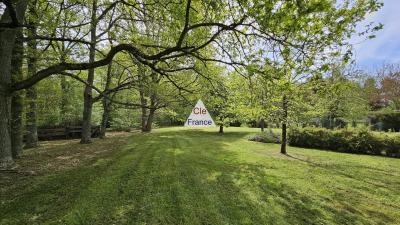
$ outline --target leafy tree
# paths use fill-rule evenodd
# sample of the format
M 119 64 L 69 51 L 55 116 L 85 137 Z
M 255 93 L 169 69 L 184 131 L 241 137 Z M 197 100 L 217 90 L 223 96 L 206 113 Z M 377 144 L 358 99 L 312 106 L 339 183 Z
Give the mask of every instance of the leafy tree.
M 274 34 L 276 42 L 272 44 L 269 40 L 262 42 L 263 46 L 261 53 L 266 59 L 264 63 L 259 63 L 260 66 L 266 65 L 275 68 L 276 73 L 280 76 L 278 84 L 282 91 L 282 112 L 281 116 L 282 130 L 282 138 L 281 153 L 286 154 L 286 129 L 288 121 L 288 111 L 290 107 L 289 102 L 296 102 L 291 99 L 292 93 L 296 93 L 295 88 L 302 86 L 293 84 L 303 82 L 308 77 L 312 77 L 315 71 L 319 71 L 324 72 L 331 61 L 336 59 L 344 53 L 344 55 L 338 59 L 345 62 L 350 58 L 350 47 L 347 41 L 350 36 L 355 32 L 355 28 L 358 22 L 364 19 L 367 13 L 373 12 L 379 9 L 383 5 L 376 1 L 354 1 L 348 0 L 339 5 L 332 1 L 259 1 L 247 2 L 246 8 L 255 19 L 258 26 L 253 29 L 260 29 L 270 34 Z M 375 31 L 383 27 L 379 25 L 370 30 L 368 28 L 364 34 Z
M 11 98 L 18 95 L 22 90 L 29 89 L 42 80 L 49 80 L 55 75 L 61 76 L 60 92 L 67 90 L 69 81 L 65 77 L 79 81 L 85 86 L 82 143 L 90 142 L 90 130 L 92 113 L 100 105 L 92 105 L 104 97 L 116 104 L 128 107 L 144 107 L 140 102 L 118 102 L 117 97 L 113 99 L 110 95 L 126 95 L 130 91 L 139 94 L 135 85 L 137 74 L 133 73 L 121 82 L 111 82 L 110 87 L 106 83 L 99 89 L 99 80 L 108 77 L 105 66 L 111 63 L 117 64 L 116 55 L 130 55 L 138 63 L 150 71 L 147 76 L 155 75 L 160 78 L 160 84 L 167 83 L 165 90 L 176 90 L 172 94 L 190 93 L 196 85 L 194 84 L 187 88 L 189 82 L 197 82 L 192 78 L 211 76 L 201 71 L 211 62 L 227 65 L 240 72 L 242 67 L 251 65 L 259 71 L 263 71 L 262 67 L 273 68 L 277 75 L 277 90 L 283 90 L 283 111 L 282 124 L 286 124 L 285 112 L 290 111 L 285 103 L 291 91 L 296 87 L 288 77 L 305 75 L 322 66 L 318 65 L 332 57 L 348 45 L 345 40 L 354 32 L 356 23 L 362 20 L 366 14 L 378 10 L 381 5 L 377 1 L 349 0 L 340 4 L 330 1 L 287 1 L 271 0 L 255 1 L 247 0 L 218 1 L 187 0 L 178 4 L 174 1 L 136 1 L 132 0 L 116 1 L 36 1 L 35 10 L 25 10 L 30 2 L 26 0 L 16 1 L 3 0 L 1 5 L 3 9 L 0 22 L 0 167 L 7 167 L 12 164 L 12 138 L 10 132 L 10 123 L 12 117 L 9 109 L 18 102 L 17 98 L 12 104 Z M 21 40 L 30 44 L 28 55 L 35 57 L 37 61 L 32 61 L 28 76 L 23 79 L 16 78 L 20 68 L 12 68 L 11 58 L 20 61 L 13 48 L 19 42 L 17 33 L 21 31 L 25 36 Z M 150 85 L 151 89 L 148 96 L 155 96 L 159 99 L 165 93 L 163 88 L 153 87 L 159 85 Z M 60 102 L 61 108 L 70 103 L 65 98 Z M 262 73 L 268 81 L 271 77 L 271 73 Z M 33 114 L 29 114 L 31 123 L 35 121 Z M 19 131 L 12 135 L 16 137 L 22 135 Z M 261 112 L 268 107 L 259 107 Z M 124 100 L 129 100 L 130 96 L 124 96 Z M 34 29 L 26 33 L 27 28 Z M 31 112 L 36 107 L 30 107 Z M 259 103 L 252 103 L 258 107 Z M 20 149 L 18 143 L 15 148 Z M 249 95 L 253 98 L 258 95 Z

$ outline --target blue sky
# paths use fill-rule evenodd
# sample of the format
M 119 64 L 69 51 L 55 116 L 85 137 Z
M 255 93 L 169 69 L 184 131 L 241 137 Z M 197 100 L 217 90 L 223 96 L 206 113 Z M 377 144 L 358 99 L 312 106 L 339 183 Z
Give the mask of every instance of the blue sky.
M 357 63 L 360 68 L 369 71 L 373 71 L 379 67 L 384 63 L 400 63 L 400 0 L 384 0 L 384 5 L 381 10 L 373 14 L 367 16 L 365 23 L 373 21 L 383 23 L 384 25 L 383 29 L 378 32 L 376 38 L 359 42 L 360 40 L 355 39 L 351 41 L 358 44 L 354 44 L 354 55 Z

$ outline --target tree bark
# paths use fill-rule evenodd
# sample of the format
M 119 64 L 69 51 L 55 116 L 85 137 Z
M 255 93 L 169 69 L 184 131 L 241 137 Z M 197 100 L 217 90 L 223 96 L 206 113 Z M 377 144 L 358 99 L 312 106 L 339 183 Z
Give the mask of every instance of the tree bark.
M 102 101 L 103 109 L 102 119 L 100 129 L 100 138 L 105 138 L 106 130 L 109 119 L 109 115 L 111 111 L 111 102 L 109 98 L 110 97 L 109 94 L 107 94 L 103 97 Z M 111 83 L 112 68 L 112 64 L 111 62 L 108 66 L 107 70 L 107 74 L 105 86 L 105 91 L 109 90 Z
M 15 30 L 8 29 L 10 30 L 0 30 L 0 168 L 6 168 L 12 165 L 13 163 L 11 147 L 10 123 L 11 119 L 11 96 L 7 90 L 11 84 L 11 65 L 12 51 L 15 39 Z M 1 21 L 8 22 L 12 20 L 5 20 L 6 15 L 3 15 Z M 4 14 L 8 13 L 7 10 Z
M 10 114 L 11 108 L 11 99 L 10 95 L 8 95 L 6 91 L 2 90 L 0 90 L 0 169 L 7 168 L 13 164 L 12 154 L 11 147 L 10 129 L 11 112 Z M 2 67 L 1 66 L 0 72 L 2 72 L 2 76 L 4 76 L 4 71 L 8 68 Z M 1 84 L 4 85 L 3 81 Z M 1 56 L 0 59 L 2 58 Z M 2 64 L 1 62 L 0 65 Z
M 17 91 L 12 94 L 11 113 L 12 117 L 11 124 L 11 136 L 12 154 L 13 158 L 18 158 L 21 156 L 23 149 L 23 127 L 22 123 L 23 103 L 23 99 L 21 91 Z M 22 31 L 20 28 L 16 33 L 16 38 L 14 46 L 12 55 L 11 68 L 12 83 L 18 82 L 23 79 L 22 64 L 23 56 L 23 52 Z
M 91 127 L 92 111 L 93 103 L 92 94 L 92 90 L 91 86 L 93 85 L 94 77 L 94 68 L 88 69 L 88 74 L 87 83 L 90 84 L 85 86 L 84 95 L 84 106 L 83 113 L 82 134 L 80 143 L 84 144 L 91 143 Z M 95 61 L 96 33 L 97 21 L 96 17 L 97 5 L 97 0 L 94 0 L 92 5 L 91 26 L 91 42 L 89 52 L 89 63 L 93 63 Z
M 260 120 L 260 124 L 261 132 L 264 132 L 265 125 L 265 121 L 263 118 Z
M 282 101 L 282 109 L 283 113 L 282 122 L 282 134 L 281 149 L 281 153 L 283 154 L 287 154 L 286 148 L 287 142 L 287 127 L 288 109 L 288 102 L 287 97 L 284 93 Z
M 152 124 L 154 119 L 155 113 L 157 109 L 156 107 L 157 97 L 156 92 L 155 94 L 154 90 L 149 90 L 151 91 L 150 100 L 150 107 L 149 112 L 146 123 L 146 132 L 151 132 L 152 128 Z M 152 79 L 153 83 L 156 82 L 155 74 L 152 74 Z
M 138 75 L 139 81 L 138 85 L 139 89 L 139 94 L 141 106 L 141 130 L 142 132 L 146 132 L 146 125 L 148 116 L 147 113 L 147 103 L 145 85 L 145 79 L 146 73 L 145 75 L 145 70 L 142 65 L 138 62 L 137 61 L 138 71 Z
M 145 115 L 143 116 L 142 114 L 142 123 L 144 122 L 142 129 L 143 132 L 151 132 L 152 128 L 152 124 L 153 122 L 156 109 L 155 104 L 156 106 L 156 95 L 154 94 L 152 94 L 150 98 L 150 108 L 148 111 L 149 112 L 147 116 Z M 142 113 L 144 112 L 148 112 L 146 108 L 142 107 Z M 144 109 L 146 110 L 143 110 Z
M 16 33 L 19 28 L 9 28 L 5 29 L 0 29 L 0 169 L 8 168 L 13 165 L 12 153 L 10 129 L 11 117 L 11 96 L 9 91 L 11 87 L 11 65 L 12 53 L 15 43 Z M 23 21 L 26 8 L 28 2 L 26 0 L 22 1 L 18 1 L 15 8 L 16 14 L 18 21 Z M 11 23 L 11 19 L 8 7 L 6 8 L 0 20 L 1 23 Z
M 100 133 L 99 138 L 105 138 L 106 131 L 107 125 L 109 121 L 109 117 L 111 110 L 111 103 L 109 99 L 107 98 L 103 98 L 103 103 L 102 101 L 103 107 L 103 111 L 101 124 L 100 129 Z
M 224 127 L 225 126 L 221 125 L 219 127 L 219 133 L 224 133 Z
M 148 118 L 146 105 L 147 105 L 147 101 L 145 97 L 144 92 L 139 89 L 140 94 L 141 110 L 141 128 L 142 132 L 146 132 L 146 128 L 147 118 Z
M 26 101 L 27 106 L 26 113 L 26 129 L 27 131 L 25 148 L 33 148 L 38 146 L 37 122 L 36 108 L 36 104 L 37 94 L 36 87 L 32 87 L 28 89 L 27 90 L 26 95 L 27 103 Z
M 155 109 L 150 109 L 149 112 L 146 123 L 144 132 L 151 132 L 152 129 L 152 125 L 155 113 Z

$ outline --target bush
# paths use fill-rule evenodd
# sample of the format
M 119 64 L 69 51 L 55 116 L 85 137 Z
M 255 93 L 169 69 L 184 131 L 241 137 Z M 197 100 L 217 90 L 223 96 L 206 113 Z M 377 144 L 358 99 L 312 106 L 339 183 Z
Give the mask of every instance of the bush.
M 390 131 L 390 130 L 398 132 L 400 131 L 400 112 L 373 112 L 369 117 L 373 126 L 372 126 L 374 130 L 377 130 Z
M 280 135 L 276 134 L 270 129 L 264 132 L 260 133 L 259 133 L 255 135 L 248 138 L 248 140 L 253 141 L 267 143 L 279 143 L 281 142 L 281 138 Z
M 326 149 L 335 151 L 362 154 L 383 155 L 393 157 L 400 157 L 400 137 L 375 134 L 367 130 L 348 130 L 344 129 L 336 130 L 330 130 L 322 128 L 296 128 L 289 131 L 289 145 L 300 147 Z

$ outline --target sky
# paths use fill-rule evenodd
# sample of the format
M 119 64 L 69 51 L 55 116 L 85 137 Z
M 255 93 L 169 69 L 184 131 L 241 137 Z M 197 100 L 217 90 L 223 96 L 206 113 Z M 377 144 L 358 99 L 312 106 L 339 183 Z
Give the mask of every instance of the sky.
M 367 16 L 365 23 L 368 23 L 372 21 L 384 24 L 384 28 L 376 33 L 376 38 L 362 41 L 355 38 L 351 41 L 354 43 L 354 54 L 358 67 L 367 71 L 373 71 L 385 63 L 400 63 L 400 0 L 383 0 L 384 6 L 377 12 Z

